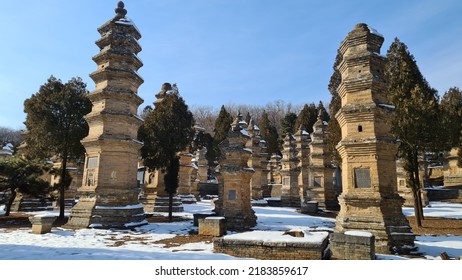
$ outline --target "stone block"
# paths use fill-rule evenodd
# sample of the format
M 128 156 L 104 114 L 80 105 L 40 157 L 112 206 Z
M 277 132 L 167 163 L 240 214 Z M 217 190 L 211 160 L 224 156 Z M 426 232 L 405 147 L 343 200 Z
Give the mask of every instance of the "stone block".
M 206 217 L 208 218 L 199 219 L 199 235 L 211 236 L 218 237 L 225 235 L 226 231 L 226 221 L 224 217 Z
M 329 237 L 331 254 L 334 259 L 345 260 L 371 260 L 375 259 L 375 237 L 371 233 L 363 231 L 350 231 L 343 233 L 331 233 Z
M 318 212 L 318 202 L 314 201 L 303 201 L 301 204 L 301 210 L 300 208 L 301 213 L 308 214 L 313 214 Z
M 40 216 L 39 215 L 35 216 L 29 217 L 29 221 L 31 222 L 32 226 L 32 233 L 39 234 L 43 234 L 51 232 L 53 222 L 56 220 L 56 216 Z
M 212 217 L 217 215 L 213 213 L 196 213 L 194 214 L 193 215 L 193 225 L 195 226 L 199 226 L 199 219 L 204 219 L 208 217 Z

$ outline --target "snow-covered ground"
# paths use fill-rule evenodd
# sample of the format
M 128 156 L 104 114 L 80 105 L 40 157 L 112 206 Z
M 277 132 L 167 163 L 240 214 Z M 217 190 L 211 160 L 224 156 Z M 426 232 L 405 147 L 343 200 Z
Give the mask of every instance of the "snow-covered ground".
M 32 234 L 30 228 L 23 228 L 16 230 L 0 229 L 0 252 L 8 252 L 0 255 L 0 259 L 9 260 L 19 259 L 32 260 L 42 259 L 49 260 L 92 260 L 96 259 L 113 260 L 119 259 L 126 260 L 199 260 L 203 259 L 214 260 L 227 260 L 236 258 L 228 255 L 213 253 L 213 244 L 204 242 L 192 243 L 167 248 L 162 242 L 153 243 L 179 235 L 186 235 L 191 230 L 198 230 L 192 223 L 192 218 L 193 213 L 212 211 L 211 201 L 203 201 L 196 204 L 184 205 L 185 212 L 174 214 L 191 219 L 187 221 L 168 223 L 153 223 L 140 227 L 135 230 L 115 230 L 83 229 L 74 231 L 61 228 L 54 228 L 51 233 L 42 235 Z M 283 231 L 292 229 L 326 231 L 331 231 L 335 223 L 335 219 L 324 217 L 304 215 L 296 212 L 294 208 L 276 207 L 254 207 L 258 218 L 254 234 L 261 234 L 261 231 Z M 418 252 L 423 254 L 428 259 L 439 259 L 440 252 L 446 252 L 451 256 L 462 256 L 462 236 L 417 236 L 415 244 L 418 248 Z M 462 219 L 462 204 L 457 204 L 433 202 L 430 206 L 424 209 L 426 216 L 444 217 Z M 384 255 L 379 255 L 378 259 L 401 259 L 401 257 Z M 413 209 L 404 207 L 403 211 L 404 215 L 413 215 Z

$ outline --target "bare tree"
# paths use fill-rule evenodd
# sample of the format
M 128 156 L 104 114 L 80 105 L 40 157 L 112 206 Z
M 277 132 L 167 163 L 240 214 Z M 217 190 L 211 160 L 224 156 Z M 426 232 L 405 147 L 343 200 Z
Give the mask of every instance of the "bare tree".
M 206 133 L 213 134 L 216 119 L 218 115 L 218 113 L 216 109 L 215 109 L 211 106 L 193 105 L 190 110 L 192 113 L 197 124 L 204 128 Z

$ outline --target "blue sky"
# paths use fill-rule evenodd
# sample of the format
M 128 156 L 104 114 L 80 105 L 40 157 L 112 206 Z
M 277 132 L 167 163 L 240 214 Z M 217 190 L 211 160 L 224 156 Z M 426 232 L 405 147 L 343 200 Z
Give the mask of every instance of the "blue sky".
M 140 108 L 150 104 L 164 82 L 177 83 L 181 94 L 189 105 L 203 105 L 218 108 L 229 103 L 263 105 L 278 100 L 299 104 L 322 101 L 326 104 L 331 100 L 327 88 L 335 56 L 340 43 L 356 24 L 362 22 L 368 24 L 386 37 L 381 52 L 385 53 L 395 36 L 409 47 L 426 79 L 442 95 L 452 86 L 462 87 L 462 0 L 415 1 L 397 1 L 261 0 L 124 0 L 125 7 L 143 36 L 139 42 L 143 49 L 138 55 L 145 65 L 138 71 L 145 81 L 137 92 L 145 101 Z M 69 0 L 11 1 L 0 0 L 1 10 L 0 23 L 2 27 L 0 50 L 0 126 L 23 128 L 24 119 L 23 104 L 52 74 L 65 82 L 75 76 L 83 77 L 89 90 L 94 90 L 94 82 L 87 76 L 97 68 L 91 58 L 100 51 L 94 43 L 100 36 L 96 29 L 115 15 L 116 0 Z

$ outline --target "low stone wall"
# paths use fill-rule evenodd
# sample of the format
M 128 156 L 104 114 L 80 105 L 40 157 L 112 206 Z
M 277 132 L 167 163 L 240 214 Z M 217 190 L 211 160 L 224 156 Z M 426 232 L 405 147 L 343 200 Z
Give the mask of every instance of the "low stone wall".
M 431 201 L 439 201 L 447 199 L 453 199 L 462 198 L 462 187 L 446 187 L 448 188 L 436 189 L 426 189 L 428 198 Z
M 375 237 L 368 232 L 348 232 L 344 233 L 331 233 L 329 238 L 330 244 L 331 258 L 341 260 L 371 260 L 375 259 Z
M 328 244 L 328 235 L 326 231 L 324 240 L 321 238 L 319 242 L 279 241 L 252 240 L 225 238 L 213 238 L 214 252 L 227 254 L 233 256 L 243 258 L 251 258 L 263 260 L 320 260 L 324 258 L 324 253 Z M 298 237 L 292 237 L 296 239 Z

